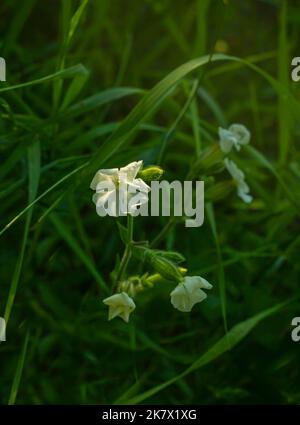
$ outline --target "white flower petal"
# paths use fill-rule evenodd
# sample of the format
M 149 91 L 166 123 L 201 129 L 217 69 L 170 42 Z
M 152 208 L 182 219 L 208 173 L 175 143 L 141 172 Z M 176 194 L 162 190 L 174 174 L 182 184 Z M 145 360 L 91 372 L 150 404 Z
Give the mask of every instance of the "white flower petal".
M 97 171 L 90 185 L 90 188 L 94 190 L 96 190 L 97 185 L 101 182 L 104 181 L 113 181 L 113 180 L 118 178 L 118 168 L 115 168 L 111 169 L 101 169 Z
M 141 161 L 135 161 L 131 163 L 124 167 L 120 168 L 119 174 L 120 178 L 124 179 L 130 182 L 131 181 L 135 178 L 143 164 L 143 163 L 142 159 Z
M 219 127 L 218 131 L 219 135 L 219 140 L 221 149 L 226 155 L 230 152 L 233 146 L 239 151 L 241 147 L 241 145 L 245 145 L 249 143 L 251 135 L 248 129 L 244 125 L 240 124 L 233 124 L 227 129 Z
M 219 132 L 220 144 L 221 150 L 226 154 L 230 152 L 234 143 L 236 142 L 236 140 L 233 134 L 229 131 L 220 127 L 219 126 L 218 134 Z
M 253 199 L 254 198 L 250 195 L 245 193 L 245 192 L 240 191 L 239 190 L 238 195 L 245 203 L 251 203 Z
M 91 188 L 95 190 L 99 196 L 93 196 L 93 200 L 96 205 L 97 215 L 104 216 L 108 214 L 112 216 L 127 215 L 128 211 L 132 215 L 136 212 L 138 207 L 148 202 L 147 194 L 151 189 L 141 178 L 135 178 L 143 164 L 143 161 L 135 161 L 122 168 L 102 169 L 96 173 L 91 183 Z M 136 195 L 140 195 L 135 202 L 131 203 L 130 208 L 127 204 L 128 201 Z
M 128 296 L 128 294 L 124 292 L 116 294 L 115 294 L 103 300 L 103 303 L 109 306 L 109 313 L 108 320 L 112 320 L 114 318 L 118 316 L 122 318 L 124 321 L 128 322 L 130 313 L 136 308 L 135 304 L 132 298 Z
M 237 191 L 238 195 L 244 202 L 248 203 L 252 202 L 252 198 L 253 199 L 251 195 L 249 195 L 250 190 L 248 185 L 245 181 L 245 176 L 242 170 L 240 170 L 234 162 L 229 160 L 230 159 L 225 158 L 224 162 L 226 167 L 228 171 L 231 175 L 237 187 Z
M 201 288 L 211 289 L 212 285 L 204 279 L 199 276 L 186 276 L 182 282 L 178 284 L 174 290 L 170 294 L 171 298 L 171 302 L 174 307 L 180 311 L 185 312 L 190 312 L 194 305 L 204 300 L 208 296 Z
M 249 143 L 250 141 L 251 135 L 249 131 L 244 125 L 240 124 L 232 124 L 231 126 L 230 124 L 229 131 L 230 131 L 234 134 L 238 142 L 238 145 L 245 145 Z

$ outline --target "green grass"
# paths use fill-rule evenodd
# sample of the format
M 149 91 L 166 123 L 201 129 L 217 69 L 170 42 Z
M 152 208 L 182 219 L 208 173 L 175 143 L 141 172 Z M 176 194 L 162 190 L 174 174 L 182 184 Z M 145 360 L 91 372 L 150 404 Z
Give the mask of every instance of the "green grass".
M 228 0 L 193 0 L 186 3 L 168 0 L 130 1 L 130 8 L 124 8 L 120 0 L 46 2 L 3 0 L 1 4 L 0 53 L 7 62 L 7 82 L 0 84 L 0 313 L 7 320 L 7 341 L 0 345 L 0 399 L 2 404 L 119 403 L 237 404 L 261 403 L 299 404 L 300 398 L 297 346 L 290 338 L 292 317 L 299 315 L 300 243 L 299 235 L 300 179 L 299 131 L 300 85 L 290 81 L 290 58 L 298 55 L 300 12 L 292 2 L 271 0 Z M 143 158 L 145 165 L 161 164 L 167 180 L 184 180 L 205 148 L 217 140 L 217 128 L 235 122 L 244 123 L 252 132 L 251 144 L 233 156 L 246 175 L 254 200 L 250 205 L 243 204 L 234 192 L 218 201 L 207 203 L 204 226 L 188 230 L 183 223 L 161 217 L 134 219 L 134 241 L 148 240 L 155 248 L 182 252 L 189 275 L 201 274 L 214 286 L 204 302 L 195 306 L 191 314 L 180 313 L 170 305 L 169 294 L 174 285 L 164 282 L 137 296 L 137 307 L 128 325 L 119 319 L 107 322 L 107 310 L 102 301 L 112 290 L 112 270 L 118 267 L 125 248 L 118 232 L 126 222 L 109 217 L 101 218 L 96 215 L 89 184 L 96 170 L 105 167 L 119 167 Z M 131 275 L 149 271 L 131 257 L 126 271 Z M 229 177 L 224 173 L 196 176 L 206 179 L 206 187 Z M 227 51 L 215 51 L 216 41 L 227 47 Z

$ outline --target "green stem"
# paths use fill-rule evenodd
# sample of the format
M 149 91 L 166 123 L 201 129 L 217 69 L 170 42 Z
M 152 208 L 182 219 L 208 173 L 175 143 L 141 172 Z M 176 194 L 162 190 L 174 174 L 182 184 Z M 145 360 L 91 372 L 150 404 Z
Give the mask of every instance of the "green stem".
M 150 244 L 150 248 L 154 248 L 153 247 L 158 245 L 165 237 L 168 232 L 172 227 L 175 223 L 174 217 L 171 217 L 170 219 L 162 229 L 160 233 L 156 236 Z
M 127 216 L 127 220 L 128 240 L 126 246 L 120 265 L 117 275 L 116 280 L 116 284 L 117 284 L 122 280 L 127 267 L 131 257 L 131 244 L 133 240 L 133 218 L 129 213 Z

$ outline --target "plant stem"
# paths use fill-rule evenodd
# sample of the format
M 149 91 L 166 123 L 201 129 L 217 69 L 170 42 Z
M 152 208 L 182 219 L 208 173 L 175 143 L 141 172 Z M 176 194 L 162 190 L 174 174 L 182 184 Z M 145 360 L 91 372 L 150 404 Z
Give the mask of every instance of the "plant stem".
M 133 218 L 129 213 L 127 216 L 127 222 L 128 240 L 126 246 L 120 265 L 117 275 L 116 279 L 116 283 L 117 285 L 119 281 L 121 281 L 123 277 L 131 257 L 131 244 L 133 240 Z
M 171 217 L 170 219 L 162 229 L 161 231 L 154 239 L 150 244 L 150 248 L 152 248 L 155 246 L 157 246 L 166 235 L 167 233 L 172 227 L 175 223 L 174 217 Z

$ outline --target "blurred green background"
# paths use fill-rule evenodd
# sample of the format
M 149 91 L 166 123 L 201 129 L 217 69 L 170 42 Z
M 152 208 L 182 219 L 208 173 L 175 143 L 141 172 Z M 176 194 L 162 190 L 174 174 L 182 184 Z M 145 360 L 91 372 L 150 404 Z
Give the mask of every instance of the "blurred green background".
M 0 82 L 0 213 L 1 220 L 0 259 L 0 315 L 7 319 L 7 341 L 0 344 L 0 398 L 2 404 L 126 403 L 231 404 L 266 403 L 294 404 L 300 401 L 299 346 L 291 340 L 291 320 L 299 311 L 298 295 L 300 274 L 299 197 L 300 169 L 299 140 L 299 84 L 290 82 L 291 58 L 299 55 L 300 8 L 297 1 L 241 0 L 145 0 L 35 1 L 1 0 L 0 56 L 6 59 L 7 83 Z M 108 322 L 102 285 L 110 286 L 110 274 L 123 250 L 115 218 L 98 218 L 91 200 L 90 181 L 97 165 L 118 167 L 142 158 L 146 165 L 156 163 L 162 144 L 169 135 L 162 163 L 167 180 L 183 180 L 195 157 L 195 137 L 200 138 L 202 148 L 217 140 L 217 126 L 227 127 L 232 122 L 244 123 L 252 133 L 251 146 L 238 155 L 238 163 L 244 171 L 254 199 L 250 206 L 243 204 L 234 193 L 209 206 L 210 216 L 200 228 L 188 229 L 181 223 L 170 228 L 158 247 L 179 251 L 186 256 L 189 274 L 201 274 L 215 286 L 207 300 L 194 308 L 191 314 L 181 314 L 169 302 L 170 287 L 160 285 L 140 295 L 129 325 L 118 319 Z M 136 125 L 134 135 L 126 125 L 120 138 L 105 141 L 139 101 L 172 70 L 191 59 L 216 52 L 246 59 L 248 64 L 226 60 L 210 63 L 178 82 L 156 111 L 152 110 Z M 152 241 L 167 223 L 167 218 L 140 218 L 135 220 L 134 239 Z M 247 319 L 286 301 L 292 301 L 249 332 Z M 235 334 L 237 341 L 246 333 L 237 346 L 224 348 L 224 318 L 230 328 L 241 323 Z M 196 77 L 199 84 L 192 102 L 172 133 L 167 135 L 183 109 Z M 214 353 L 201 360 L 201 356 L 221 340 L 214 360 Z M 76 170 L 91 158 L 95 161 L 86 173 Z M 41 194 L 33 208 L 23 210 Z M 258 66 L 265 75 L 248 65 Z M 132 264 L 130 273 L 137 273 Z

